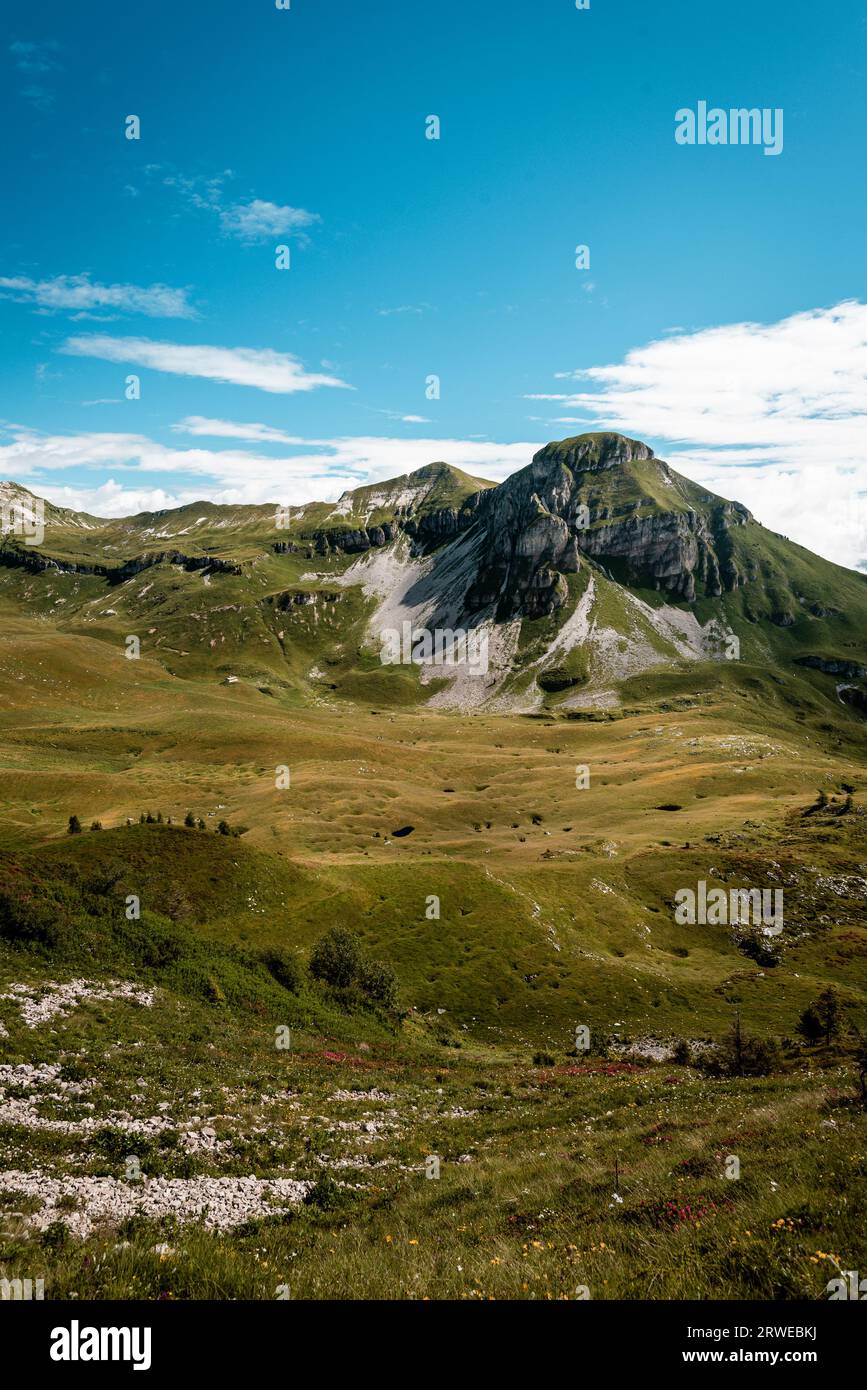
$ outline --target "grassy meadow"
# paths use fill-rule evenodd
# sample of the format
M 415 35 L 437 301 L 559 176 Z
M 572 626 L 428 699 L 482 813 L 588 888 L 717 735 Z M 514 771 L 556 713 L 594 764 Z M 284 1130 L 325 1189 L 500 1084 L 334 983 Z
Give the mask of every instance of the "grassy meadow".
M 418 709 L 413 678 L 397 671 L 398 697 L 365 700 L 325 686 L 306 704 L 294 690 L 173 673 L 157 659 L 125 660 L 117 642 L 10 614 L 0 641 L 0 1086 L 0 1275 L 45 1279 L 46 1298 L 821 1299 L 837 1271 L 867 1267 L 867 1111 L 859 1098 L 857 1055 L 867 1028 L 867 957 L 863 725 L 823 697 L 811 675 L 784 681 L 745 663 L 634 677 L 615 710 L 462 717 Z M 769 953 L 727 926 L 678 926 L 673 894 L 700 881 L 784 888 L 787 925 Z M 396 1005 L 311 975 L 313 947 L 335 925 L 348 930 L 397 977 Z M 738 1019 L 745 1036 L 778 1045 L 765 1074 L 715 1074 L 707 1061 Z M 834 1038 L 807 1043 L 795 1030 L 800 1013 L 830 987 L 840 1007 Z M 213 1226 L 221 1190 L 246 1194 L 243 1218 Z

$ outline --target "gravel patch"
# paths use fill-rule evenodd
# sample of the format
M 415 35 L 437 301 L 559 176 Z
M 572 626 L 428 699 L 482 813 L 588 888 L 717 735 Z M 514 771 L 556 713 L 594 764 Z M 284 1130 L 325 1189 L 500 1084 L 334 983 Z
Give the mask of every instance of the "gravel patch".
M 311 1183 L 288 1178 L 260 1179 L 253 1177 L 203 1177 L 187 1179 L 152 1178 L 130 1183 L 108 1177 L 48 1177 L 35 1172 L 0 1171 L 0 1187 L 43 1201 L 42 1209 L 26 1217 L 30 1226 L 41 1231 L 59 1219 L 75 1236 L 86 1237 L 99 1227 L 116 1224 L 137 1213 L 155 1219 L 171 1216 L 183 1223 L 201 1222 L 208 1230 L 229 1230 L 253 1218 L 275 1214 L 301 1202 Z M 58 1201 L 70 1197 L 81 1203 L 80 1211 L 58 1210 Z

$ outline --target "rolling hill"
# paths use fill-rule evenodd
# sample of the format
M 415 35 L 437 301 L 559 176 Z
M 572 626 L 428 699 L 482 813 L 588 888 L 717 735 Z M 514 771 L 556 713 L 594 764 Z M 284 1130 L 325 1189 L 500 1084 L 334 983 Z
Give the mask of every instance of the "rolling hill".
M 867 1260 L 865 1123 L 856 1062 L 867 1031 L 864 694 L 867 663 L 867 581 L 768 531 L 741 506 L 698 489 L 634 440 L 602 433 L 553 443 L 498 487 L 440 464 L 306 508 L 192 506 L 111 521 L 45 507 L 45 538 L 36 546 L 8 533 L 0 549 L 0 1209 L 16 1213 L 22 1230 L 0 1239 L 0 1263 L 11 1275 L 46 1267 L 54 1296 L 266 1297 L 288 1279 L 295 1297 L 569 1297 L 657 1297 L 820 1298 L 833 1271 Z M 755 923 L 678 921 L 677 894 L 698 885 L 783 892 L 784 930 L 771 939 Z M 485 634 L 487 670 L 381 660 L 382 633 L 405 628 Z M 798 1020 L 831 990 L 840 1020 L 831 1040 L 801 1037 Z M 334 928 L 350 933 L 351 985 L 315 966 Z M 7 483 L 2 494 L 35 515 L 39 499 Z M 720 1157 L 734 1154 L 743 1177 L 730 1183 Z M 425 1178 L 430 1155 L 442 1161 L 440 1181 Z

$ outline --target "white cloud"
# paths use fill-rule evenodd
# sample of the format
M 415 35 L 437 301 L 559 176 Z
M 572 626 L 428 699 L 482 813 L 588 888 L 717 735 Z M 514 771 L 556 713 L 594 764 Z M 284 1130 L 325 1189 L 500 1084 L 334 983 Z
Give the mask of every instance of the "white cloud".
M 275 236 L 295 235 L 303 238 L 304 229 L 320 221 L 319 215 L 303 209 L 255 198 L 245 201 L 226 202 L 226 185 L 234 176 L 233 171 L 228 169 L 215 176 L 198 175 L 190 177 L 176 172 L 165 173 L 160 165 L 148 165 L 144 172 L 149 175 L 163 173 L 162 182 L 165 187 L 175 189 L 187 205 L 197 210 L 210 212 L 217 215 L 222 233 L 249 244 Z
M 252 442 L 269 442 L 293 445 L 302 445 L 306 442 L 303 438 L 292 436 L 274 428 L 260 423 L 240 423 L 198 416 L 189 416 L 171 426 L 173 431 L 198 436 L 217 438 L 229 438 Z
M 305 451 L 273 457 L 239 449 L 174 449 L 137 434 L 95 432 L 72 435 L 47 435 L 19 426 L 8 428 L 11 442 L 0 445 L 0 477 L 26 481 L 29 487 L 59 504 L 114 517 L 150 507 L 140 499 L 157 491 L 181 499 L 171 506 L 202 498 L 226 504 L 280 502 L 295 505 L 314 500 L 333 501 L 346 489 L 408 473 L 432 461 L 446 461 L 473 474 L 498 481 L 528 462 L 539 443 L 500 444 L 473 440 L 407 440 L 384 437 L 350 437 L 298 441 Z M 70 469 L 127 474 L 129 485 L 101 479 L 92 487 L 43 480 Z M 144 473 L 158 476 L 159 482 L 142 486 L 132 475 Z M 214 421 L 206 424 L 229 426 L 230 422 Z M 183 475 L 174 487 L 171 475 Z M 190 477 L 203 479 L 191 486 Z
M 764 524 L 844 566 L 867 566 L 867 305 L 847 300 L 831 308 L 807 311 L 768 325 L 744 322 L 666 337 L 630 351 L 622 362 L 557 375 L 580 384 L 584 389 L 529 397 L 555 402 L 604 427 L 663 444 L 664 453 L 673 466 L 713 490 L 744 502 Z
M 77 311 L 81 318 L 91 309 L 109 309 L 130 313 L 139 313 L 152 317 L 195 318 L 195 311 L 187 299 L 188 289 L 176 289 L 160 284 L 144 287 L 127 284 L 104 285 L 92 282 L 87 274 L 69 276 L 63 275 L 37 281 L 27 277 L 0 277 L 0 297 L 10 298 L 23 303 L 31 303 L 43 309 Z
M 177 344 L 133 337 L 118 338 L 95 334 L 69 338 L 60 350 L 68 354 L 95 357 L 114 362 L 128 363 L 173 374 L 207 378 L 221 382 L 255 387 L 266 392 L 284 394 L 309 391 L 321 386 L 348 388 L 347 383 L 330 376 L 308 373 L 294 356 L 269 349 L 228 348 L 205 345 Z
M 116 518 L 132 516 L 140 512 L 164 510 L 179 507 L 193 501 L 202 500 L 200 494 L 185 494 L 181 492 L 168 492 L 161 488 L 129 488 L 121 486 L 112 477 L 94 489 L 66 486 L 51 486 L 37 490 L 55 505 L 105 518 Z
M 221 211 L 220 216 L 221 227 L 226 234 L 248 243 L 297 232 L 320 220 L 318 216 L 305 210 L 276 204 L 258 199 L 245 203 L 237 203 Z
M 399 411 L 388 409 L 377 408 L 374 412 L 384 415 L 389 419 L 403 423 L 419 424 L 426 423 L 431 423 L 430 418 L 415 414 L 405 414 Z

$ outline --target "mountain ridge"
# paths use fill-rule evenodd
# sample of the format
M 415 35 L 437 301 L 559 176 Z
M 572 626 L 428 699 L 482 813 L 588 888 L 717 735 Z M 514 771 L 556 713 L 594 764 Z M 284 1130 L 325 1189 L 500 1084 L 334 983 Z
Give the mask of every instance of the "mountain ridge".
M 645 444 L 615 432 L 597 432 L 551 442 L 501 484 L 487 483 L 441 462 L 344 493 L 337 502 L 301 506 L 198 504 L 103 520 L 46 505 L 46 535 L 40 545 L 24 545 L 18 536 L 0 537 L 0 578 L 12 609 L 116 641 L 115 621 L 134 633 L 144 626 L 153 654 L 173 669 L 199 675 L 246 672 L 249 678 L 314 696 L 321 687 L 349 698 L 424 699 L 444 708 L 579 708 L 618 703 L 621 685 L 654 668 L 679 673 L 733 658 L 780 669 L 857 713 L 867 699 L 861 671 L 867 663 L 867 576 L 836 566 L 762 526 L 742 504 L 718 496 L 680 475 Z M 480 629 L 491 646 L 491 665 L 483 680 L 467 680 L 465 671 L 376 668 L 379 633 L 408 624 L 425 629 Z M 41 577 L 42 588 L 15 576 Z

